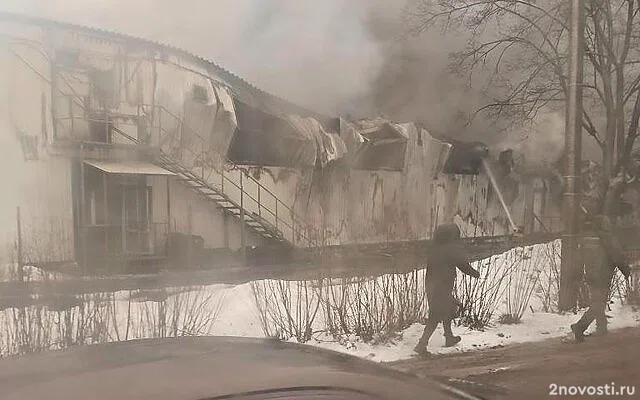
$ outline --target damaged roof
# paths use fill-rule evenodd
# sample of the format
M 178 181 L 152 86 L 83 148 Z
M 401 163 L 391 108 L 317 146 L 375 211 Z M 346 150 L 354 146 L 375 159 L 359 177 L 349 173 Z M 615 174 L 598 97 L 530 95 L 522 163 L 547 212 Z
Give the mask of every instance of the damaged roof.
M 90 27 L 71 23 L 4 11 L 0 11 L 0 21 L 5 21 L 35 25 L 43 27 L 59 28 L 80 31 L 109 40 L 119 40 L 129 44 L 139 45 L 162 51 L 170 51 L 193 61 L 203 63 L 214 74 L 220 77 L 238 99 L 243 102 L 261 108 L 270 113 L 278 115 L 297 114 L 315 118 L 323 124 L 331 124 L 335 118 L 326 116 L 293 103 L 289 101 L 264 91 L 212 61 L 183 49 L 170 45 L 101 28 Z

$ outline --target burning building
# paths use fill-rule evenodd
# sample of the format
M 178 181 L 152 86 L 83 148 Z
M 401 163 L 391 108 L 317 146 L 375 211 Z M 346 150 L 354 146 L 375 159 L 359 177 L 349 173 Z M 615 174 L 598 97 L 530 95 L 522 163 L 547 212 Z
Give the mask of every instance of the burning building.
M 396 123 L 381 119 L 353 120 L 321 115 L 263 92 L 210 61 L 175 48 L 106 31 L 4 13 L 0 17 L 3 102 L 2 116 L 6 190 L 3 207 L 3 227 L 16 226 L 15 210 L 19 207 L 18 229 L 5 229 L 6 242 L 12 247 L 18 237 L 21 260 L 26 263 L 77 263 L 91 269 L 178 257 L 186 251 L 219 260 L 239 249 L 273 244 L 290 248 L 428 239 L 437 223 L 458 222 L 467 236 L 505 235 L 522 226 L 528 231 L 557 229 L 557 209 L 547 177 L 535 174 L 525 181 L 511 179 L 508 164 L 491 156 L 481 143 L 465 143 L 434 136 L 415 123 Z

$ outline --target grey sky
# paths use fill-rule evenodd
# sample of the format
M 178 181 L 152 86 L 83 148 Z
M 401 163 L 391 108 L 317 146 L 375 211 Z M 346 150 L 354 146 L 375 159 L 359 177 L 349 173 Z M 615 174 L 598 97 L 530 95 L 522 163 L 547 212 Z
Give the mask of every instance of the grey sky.
M 48 17 L 86 25 L 101 27 L 176 45 L 213 60 L 262 88 L 301 103 L 328 111 L 334 111 L 338 104 L 363 93 L 377 75 L 382 61 L 379 46 L 367 31 L 365 21 L 371 9 L 394 12 L 399 11 L 398 6 L 384 6 L 395 2 L 379 0 L 327 0 L 321 1 L 274 0 L 91 0 L 3 0 L 1 9 Z

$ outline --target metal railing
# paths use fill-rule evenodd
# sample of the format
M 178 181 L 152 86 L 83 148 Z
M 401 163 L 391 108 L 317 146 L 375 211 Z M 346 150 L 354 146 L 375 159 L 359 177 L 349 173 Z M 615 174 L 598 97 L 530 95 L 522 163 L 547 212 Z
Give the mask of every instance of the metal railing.
M 534 232 L 555 233 L 559 233 L 563 232 L 564 226 L 562 217 L 558 216 L 551 216 L 541 217 L 534 213 Z M 540 229 L 535 229 L 539 226 Z
M 98 257 L 97 252 L 102 257 L 108 257 L 115 258 L 125 256 L 147 256 L 161 254 L 165 254 L 166 246 L 168 239 L 169 224 L 166 222 L 154 222 L 142 221 L 135 223 L 129 221 L 127 225 L 117 224 L 92 224 L 83 226 L 84 235 L 84 239 L 92 242 L 87 244 L 87 249 L 96 254 L 91 254 L 92 257 Z
M 202 135 L 188 125 L 179 117 L 163 106 L 140 104 L 135 107 L 135 114 L 121 114 L 99 110 L 87 110 L 82 99 L 85 97 L 75 94 L 63 94 L 57 98 L 68 98 L 69 110 L 73 110 L 74 103 L 85 111 L 82 115 L 56 116 L 54 122 L 58 126 L 63 121 L 71 121 L 69 125 L 73 127 L 78 126 L 73 121 L 78 120 L 113 124 L 111 130 L 133 144 L 147 146 L 160 151 L 156 160 L 169 169 L 200 181 L 225 196 L 237 206 L 265 225 L 270 226 L 293 244 L 304 242 L 309 247 L 318 247 L 320 243 L 316 230 L 294 212 L 294 210 L 260 182 L 247 173 L 239 166 L 208 150 L 208 142 Z M 136 126 L 136 137 L 121 128 L 124 126 Z M 171 139 L 177 137 L 180 141 L 179 146 L 171 147 Z M 148 134 L 143 137 L 138 136 L 142 126 Z M 168 124 L 174 129 L 167 129 Z M 147 121 L 144 125 L 139 121 Z M 118 115 L 125 116 L 119 119 Z
M 225 174 L 224 167 L 218 168 L 211 162 L 207 169 L 211 172 L 215 172 L 220 178 L 220 183 L 216 190 L 229 197 L 228 191 L 229 185 L 239 191 L 239 206 L 245 207 L 245 196 L 257 205 L 257 216 L 263 221 L 271 224 L 281 233 L 283 228 L 290 229 L 292 243 L 296 244 L 300 241 L 306 241 L 309 247 L 317 247 L 322 244 L 318 231 L 297 215 L 292 208 L 283 202 L 271 191 L 254 178 L 241 172 L 239 182 L 229 179 L 229 173 Z M 65 93 L 58 85 L 53 85 L 52 80 L 42 73 L 27 60 L 16 52 L 10 49 L 11 53 L 29 69 L 46 82 L 59 94 L 69 97 L 70 114 L 68 118 L 72 124 L 70 128 L 73 132 L 73 121 L 78 118 L 73 113 L 73 104 L 77 105 L 83 112 L 82 119 L 86 120 L 89 114 L 85 102 L 77 100 L 86 98 L 75 91 L 72 84 L 68 82 L 58 73 L 57 75 L 70 93 Z M 195 150 L 191 150 L 197 159 L 205 155 L 209 155 L 204 146 L 206 142 L 195 130 L 191 129 L 178 117 L 162 106 L 156 105 L 151 105 L 153 111 L 160 110 L 175 119 L 182 128 L 194 134 L 194 138 L 202 144 Z M 162 113 L 158 117 L 159 148 L 163 148 L 162 132 L 168 133 L 161 125 Z M 245 180 L 255 186 L 256 197 L 251 196 L 244 186 Z M 35 48 L 50 64 L 56 62 L 35 45 L 26 46 Z M 265 195 L 273 201 L 273 207 L 264 206 Z M 205 177 L 205 163 L 202 163 L 201 175 L 205 182 L 209 182 Z M 56 116 L 54 111 L 54 126 L 65 118 Z M 141 112 L 143 105 L 137 105 L 137 118 L 141 117 Z M 232 163 L 226 162 L 231 166 L 231 170 L 239 171 L 239 167 Z M 149 127 L 152 131 L 154 127 L 155 113 Z M 133 143 L 140 146 L 138 138 L 134 138 Z M 282 218 L 283 214 L 289 216 L 288 220 Z M 271 221 L 262 215 L 271 217 Z M 119 129 L 117 133 L 124 134 Z M 51 101 L 55 103 L 55 97 Z M 131 141 L 131 137 L 126 137 Z

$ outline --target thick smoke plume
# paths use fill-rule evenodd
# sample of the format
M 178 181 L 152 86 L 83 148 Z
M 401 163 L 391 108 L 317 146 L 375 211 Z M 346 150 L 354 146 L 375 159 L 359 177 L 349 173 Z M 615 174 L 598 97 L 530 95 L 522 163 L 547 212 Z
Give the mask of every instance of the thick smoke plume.
M 212 60 L 265 90 L 321 112 L 356 117 L 383 116 L 399 122 L 418 121 L 435 134 L 470 140 L 479 140 L 498 148 L 508 143 L 526 138 L 530 132 L 507 130 L 480 117 L 467 126 L 468 116 L 486 101 L 480 93 L 469 89 L 449 72 L 449 53 L 463 49 L 467 39 L 465 33 L 451 34 L 444 37 L 437 31 L 410 38 L 402 37 L 406 30 L 405 11 L 411 0 L 330 0 L 320 1 L 270 0 L 185 0 L 181 1 L 137 0 L 66 0 L 58 2 L 47 0 L 5 0 L 0 9 L 20 12 L 115 30 L 181 47 Z M 553 123 L 553 129 L 542 128 L 545 137 L 537 148 L 558 148 L 557 134 L 562 135 L 563 127 Z
M 464 45 L 464 37 L 444 39 L 438 35 L 425 34 L 418 39 L 399 41 L 404 29 L 402 17 L 406 2 L 394 0 L 328 0 L 323 2 L 282 0 L 184 0 L 179 2 L 148 0 L 67 0 L 59 3 L 46 0 L 7 0 L 0 8 L 116 30 L 179 46 L 215 61 L 265 90 L 329 114 L 352 114 L 357 116 L 384 115 L 401 122 L 420 120 L 429 128 L 446 135 L 461 135 L 464 131 L 460 114 L 470 112 L 477 104 L 474 94 L 463 90 L 462 85 L 452 80 L 447 70 L 449 52 Z

